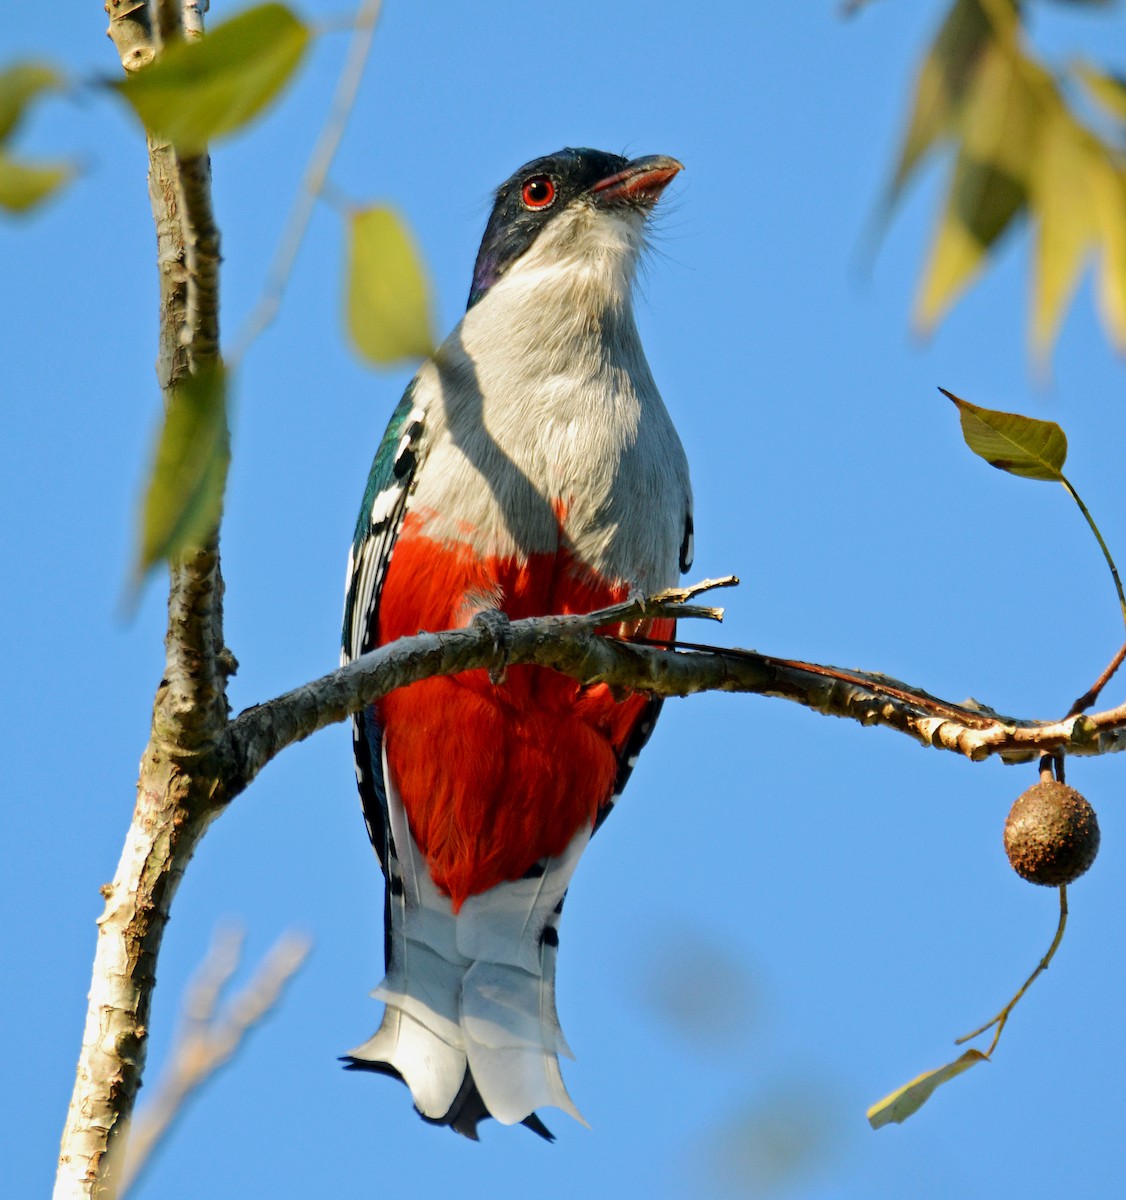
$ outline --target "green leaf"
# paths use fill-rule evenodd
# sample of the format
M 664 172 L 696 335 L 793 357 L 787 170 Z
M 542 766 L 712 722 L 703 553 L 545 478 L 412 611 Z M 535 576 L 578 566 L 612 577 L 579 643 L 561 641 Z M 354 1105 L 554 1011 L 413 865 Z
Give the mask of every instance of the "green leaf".
M 31 61 L 17 64 L 0 73 L 0 142 L 4 141 L 13 133 L 30 101 L 43 91 L 58 90 L 63 84 L 63 79 L 54 69 L 45 63 Z
M 1028 50 L 1024 33 L 1029 7 L 1023 0 L 949 0 L 946 19 L 918 73 L 910 119 L 888 193 L 889 208 L 920 163 L 939 146 L 956 149 L 944 210 L 934 233 L 915 305 L 915 323 L 929 333 L 984 268 L 1002 236 L 1027 215 L 1035 224 L 1032 270 L 1031 347 L 1041 364 L 1045 364 L 1086 263 L 1096 249 L 1100 251 L 1099 302 L 1103 322 L 1116 348 L 1126 353 L 1126 166 L 1115 138 L 1096 134 L 1073 115 L 1073 88 L 1068 88 Z M 1119 121 L 1126 121 L 1126 78 L 1080 63 L 1069 70 L 1071 79 L 1081 79 L 1094 98 Z M 1094 5 L 1103 0 L 1069 0 Z
M 945 389 L 939 388 L 959 409 L 963 436 L 969 448 L 996 468 L 1021 477 L 1042 481 L 1063 482 L 1062 468 L 1066 459 L 1067 441 L 1063 430 L 1056 423 L 980 407 L 963 400 Z
M 226 377 L 222 364 L 215 364 L 185 378 L 175 389 L 165 417 L 142 510 L 140 548 L 135 578 L 139 580 L 157 561 L 175 559 L 205 542 L 219 522 L 230 455 L 227 420 Z
M 203 38 L 180 41 L 170 46 L 150 65 L 111 85 L 125 98 L 151 133 L 169 141 L 185 154 L 200 153 L 209 141 L 240 129 L 267 106 L 288 81 L 304 55 L 310 36 L 309 29 L 282 4 L 268 3 L 248 10 L 217 26 Z
M 950 1063 L 938 1069 L 923 1073 L 870 1108 L 867 1113 L 868 1121 L 874 1130 L 891 1123 L 901 1123 L 916 1112 L 931 1096 L 938 1087 L 961 1074 L 979 1062 L 989 1061 L 985 1054 L 975 1049 L 970 1049 Z
M 1126 79 L 1110 73 L 1105 73 L 1088 64 L 1081 63 L 1076 66 L 1076 72 L 1093 98 L 1102 106 L 1107 113 L 1121 121 L 1126 121 Z
M 993 34 L 992 24 L 978 0 L 956 0 L 927 55 L 916 79 L 913 107 L 891 187 L 892 199 L 897 196 L 909 177 L 937 142 L 954 133 L 958 110 L 974 77 L 979 57 Z
M 350 216 L 347 273 L 346 324 L 352 342 L 361 357 L 382 367 L 429 356 L 434 350 L 428 280 L 409 231 L 394 210 L 381 205 L 354 212 Z
M 963 104 L 960 119 L 962 139 L 944 213 L 924 274 L 917 305 L 917 319 L 923 330 L 930 330 L 982 267 L 989 250 L 1027 205 L 1029 164 L 1036 160 L 1042 105 L 1038 77 L 1004 45 L 994 41 L 984 50 L 971 93 Z
M 1104 323 L 1119 350 L 1126 353 L 1126 168 L 1103 157 L 1094 163 L 1089 176 L 1102 242 L 1098 299 Z
M 1040 153 L 1033 166 L 1033 190 L 1032 207 L 1036 225 L 1034 260 L 1032 327 L 1032 347 L 1042 363 L 1047 360 L 1064 312 L 1072 296 L 1084 265 L 1098 238 L 1098 229 L 1089 176 L 1094 154 L 1090 137 L 1060 105 L 1045 117 Z
M 41 202 L 73 175 L 73 168 L 66 164 L 27 164 L 16 161 L 0 151 L 0 208 L 15 212 L 23 212 Z

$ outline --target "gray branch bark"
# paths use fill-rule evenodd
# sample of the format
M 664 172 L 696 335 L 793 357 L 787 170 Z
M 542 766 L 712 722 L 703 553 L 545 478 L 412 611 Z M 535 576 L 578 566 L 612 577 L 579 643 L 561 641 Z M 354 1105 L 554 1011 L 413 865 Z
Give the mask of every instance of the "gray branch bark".
M 533 664 L 553 668 L 585 684 L 603 683 L 623 691 L 636 690 L 667 696 L 686 696 L 706 691 L 740 692 L 787 699 L 820 713 L 897 730 L 930 747 L 956 752 L 976 762 L 995 755 L 1010 761 L 1030 760 L 1047 751 L 1094 756 L 1126 749 L 1126 706 L 1046 721 L 1003 716 L 984 708 L 950 703 L 885 675 L 788 660 L 738 648 L 675 652 L 599 634 L 598 630 L 655 617 L 713 616 L 720 611 L 687 605 L 686 598 L 717 583 L 708 581 L 696 587 L 605 609 L 592 614 L 530 618 L 510 623 L 511 641 L 498 648 L 488 627 L 480 626 L 440 633 L 426 633 L 382 647 L 329 674 L 239 714 L 229 725 L 221 745 L 224 801 L 235 797 L 283 748 L 345 718 L 394 689 L 434 676 L 476 669 L 499 670 L 507 666 Z
M 123 1141 L 143 1073 L 156 964 L 173 897 L 188 861 L 216 810 L 217 779 L 209 771 L 227 723 L 226 678 L 234 664 L 222 641 L 222 586 L 216 533 L 206 547 L 171 567 L 165 669 L 155 697 L 150 739 L 142 760 L 134 812 L 114 881 L 101 889 L 107 902 L 99 923 L 91 989 L 75 1085 L 63 1134 L 54 1194 L 56 1200 L 114 1196 L 118 1142 Z M 149 189 L 156 229 L 160 291 L 160 325 L 157 376 L 166 405 L 172 389 L 186 374 L 214 361 L 218 354 L 218 233 L 211 211 L 209 163 L 205 155 L 182 159 L 172 147 L 149 138 Z M 136 70 L 148 63 L 163 40 L 182 35 L 179 3 L 155 0 L 153 5 L 109 4 L 111 36 L 125 70 Z

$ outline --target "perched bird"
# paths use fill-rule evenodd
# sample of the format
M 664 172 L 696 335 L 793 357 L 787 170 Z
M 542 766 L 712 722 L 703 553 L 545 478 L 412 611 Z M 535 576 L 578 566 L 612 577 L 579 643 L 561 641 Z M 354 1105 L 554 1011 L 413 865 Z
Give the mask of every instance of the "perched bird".
M 570 147 L 526 164 L 499 189 L 477 258 L 466 315 L 407 387 L 375 455 L 351 548 L 343 636 L 344 662 L 407 635 L 532 616 L 584 612 L 672 585 L 691 562 L 691 495 L 686 459 L 643 354 L 632 310 L 632 289 L 649 215 L 682 164 L 662 155 L 635 159 Z M 534 1110 L 553 1104 L 582 1121 L 563 1084 L 557 1055 L 571 1055 L 556 1019 L 554 984 L 560 912 L 577 860 L 620 792 L 658 716 L 661 700 L 638 693 L 616 698 L 606 685 L 584 686 L 546 668 L 513 665 L 501 679 L 480 670 L 422 681 L 389 694 L 354 719 L 356 773 L 369 833 L 386 877 L 386 977 L 373 994 L 387 1005 L 379 1031 L 344 1060 L 350 1066 L 404 1080 L 422 1117 L 476 1139 L 478 1121 L 488 1116 L 551 1136 Z M 613 632 L 670 637 L 674 623 L 656 621 Z

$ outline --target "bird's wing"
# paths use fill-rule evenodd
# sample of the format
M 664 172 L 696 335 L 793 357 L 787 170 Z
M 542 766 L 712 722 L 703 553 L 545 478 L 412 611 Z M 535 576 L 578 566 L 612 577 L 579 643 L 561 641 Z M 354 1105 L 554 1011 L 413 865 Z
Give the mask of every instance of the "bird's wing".
M 664 697 L 652 696 L 641 712 L 617 756 L 617 772 L 612 793 L 609 799 L 597 812 L 594 827 L 596 832 L 616 805 L 632 773 L 642 749 L 648 741 L 653 731 L 664 702 Z
M 342 663 L 347 663 L 376 647 L 380 593 L 421 457 L 426 413 L 415 402 L 415 382 L 411 382 L 393 413 L 372 464 L 350 552 L 342 638 Z M 357 781 L 369 834 L 383 869 L 387 873 L 389 848 L 386 798 L 381 755 L 382 734 L 371 706 L 353 716 L 353 739 Z
M 652 734 L 663 706 L 664 697 L 652 696 L 642 711 L 617 756 L 618 767 L 613 790 L 609 800 L 597 813 L 594 829 L 598 829 L 617 803 L 632 773 L 639 756 Z M 694 550 L 692 503 L 690 497 L 685 514 L 685 524 L 679 556 L 679 564 L 682 575 L 691 568 Z
M 691 568 L 694 557 L 694 525 L 691 499 L 690 498 L 685 515 L 685 522 L 683 536 L 679 556 L 679 567 L 682 574 L 687 573 Z

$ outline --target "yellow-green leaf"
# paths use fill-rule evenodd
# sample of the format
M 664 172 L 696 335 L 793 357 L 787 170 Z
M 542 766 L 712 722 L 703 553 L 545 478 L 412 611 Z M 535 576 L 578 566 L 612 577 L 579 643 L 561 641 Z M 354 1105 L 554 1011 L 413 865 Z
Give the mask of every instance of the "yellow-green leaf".
M 429 356 L 433 351 L 431 305 L 427 277 L 409 232 L 395 211 L 383 205 L 354 212 L 350 218 L 347 275 L 346 324 L 352 343 L 361 356 L 376 365 L 385 366 Z
M 1092 248 L 1100 248 L 1099 302 L 1103 321 L 1116 348 L 1126 354 L 1126 165 L 1116 139 L 1088 128 L 1073 116 L 1072 92 L 1028 50 L 1023 33 L 1029 7 L 1020 0 L 948 0 L 947 17 L 917 75 L 911 114 L 881 218 L 923 159 L 942 143 L 957 150 L 943 211 L 934 233 L 915 306 L 915 324 L 928 333 L 984 267 L 999 238 L 1023 216 L 1036 218 L 1030 331 L 1033 352 L 1045 362 Z M 1126 77 L 1080 63 L 1070 72 L 1115 119 L 1126 123 Z M 1069 0 L 1073 3 L 1104 3 L 1110 0 Z
M 958 110 L 974 77 L 980 54 L 993 36 L 993 24 L 979 0 L 956 0 L 921 66 L 916 82 L 912 112 L 891 187 L 892 199 L 898 194 L 914 170 L 938 141 L 954 133 Z
M 1126 170 L 1103 155 L 1092 164 L 1088 174 L 1102 242 L 1099 282 L 1099 304 L 1104 323 L 1119 350 L 1126 353 Z
M 1067 453 L 1066 435 L 1058 424 L 1021 415 L 982 408 L 940 388 L 959 410 L 963 436 L 969 448 L 996 468 L 1021 477 L 1044 481 L 1060 482 Z
M 17 161 L 0 151 L 0 208 L 15 212 L 25 211 L 44 200 L 73 174 L 73 168 L 66 164 L 57 163 L 39 164 L 28 164 Z
M 1086 63 L 1080 63 L 1074 69 L 1094 99 L 1112 116 L 1121 121 L 1126 121 L 1126 79 L 1105 73 Z
M 961 154 L 956 165 L 944 214 L 925 267 L 916 305 L 915 321 L 923 332 L 930 332 L 982 268 L 989 249 L 1025 204 L 1025 194 L 1020 182 L 989 164 L 973 160 Z
M 874 1130 L 891 1123 L 901 1123 L 916 1112 L 931 1096 L 938 1087 L 961 1074 L 979 1062 L 989 1061 L 985 1054 L 975 1049 L 970 1049 L 950 1063 L 938 1069 L 923 1073 L 870 1108 L 867 1113 L 868 1121 Z
M 1099 152 L 1092 147 L 1090 135 L 1059 105 L 1045 119 L 1039 153 L 1033 165 L 1033 210 L 1036 223 L 1031 334 L 1033 349 L 1042 362 L 1046 360 L 1055 339 L 1063 313 L 1071 299 L 1085 261 L 1099 235 L 1090 178 L 1093 157 Z
M 219 25 L 202 38 L 175 42 L 149 65 L 113 85 L 130 104 L 150 132 L 169 141 L 184 153 L 200 153 L 209 141 L 240 129 L 268 105 L 290 78 L 304 55 L 310 36 L 309 29 L 282 4 L 267 3 L 248 10 Z
M 225 371 L 220 363 L 189 376 L 175 389 L 166 413 L 143 506 L 137 580 L 161 559 L 172 560 L 201 545 L 216 528 L 221 512 L 229 458 Z
M 1028 165 L 1035 160 L 1041 111 L 1038 80 L 1031 76 L 1010 48 L 994 41 L 983 51 L 970 94 L 961 107 L 959 124 L 962 140 L 940 226 L 924 274 L 917 304 L 916 318 L 923 330 L 930 330 L 979 271 L 988 251 L 1028 203 Z
M 0 73 L 0 142 L 5 141 L 17 126 L 29 102 L 42 92 L 60 88 L 63 82 L 62 77 L 50 66 L 41 62 L 31 61 L 17 64 Z

